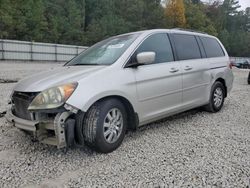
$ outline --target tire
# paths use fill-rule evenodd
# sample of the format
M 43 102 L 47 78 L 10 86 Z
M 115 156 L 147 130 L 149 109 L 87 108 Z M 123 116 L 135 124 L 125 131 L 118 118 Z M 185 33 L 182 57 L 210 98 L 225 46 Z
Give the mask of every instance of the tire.
M 218 81 L 214 83 L 211 89 L 211 91 L 209 103 L 205 106 L 205 110 L 210 112 L 215 113 L 219 111 L 220 111 L 223 106 L 225 97 L 225 89 L 224 85 L 220 82 L 218 82 Z
M 110 99 L 102 101 L 96 103 L 89 109 L 85 115 L 79 113 L 76 118 L 76 135 L 78 143 L 83 144 L 84 142 L 89 146 L 99 152 L 104 153 L 108 153 L 113 151 L 118 148 L 121 144 L 124 138 L 127 127 L 127 113 L 123 104 L 119 100 L 115 99 Z

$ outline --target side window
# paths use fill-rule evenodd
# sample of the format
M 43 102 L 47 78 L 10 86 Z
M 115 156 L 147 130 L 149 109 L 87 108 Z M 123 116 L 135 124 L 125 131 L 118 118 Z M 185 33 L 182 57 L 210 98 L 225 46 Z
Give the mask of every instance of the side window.
M 167 62 L 174 61 L 174 59 L 170 42 L 168 37 L 167 34 L 163 33 L 158 33 L 160 34 L 155 34 L 150 36 L 144 41 L 143 42 L 136 51 L 137 54 L 142 52 L 146 52 L 151 51 L 156 53 L 155 62 L 156 63 L 162 63 Z
M 212 38 L 204 37 L 200 37 L 200 38 L 205 49 L 206 54 L 208 58 L 215 57 L 220 57 L 225 56 L 224 52 L 223 52 L 222 48 L 216 39 Z
M 174 40 L 177 53 L 178 59 L 181 60 L 197 59 L 201 58 L 201 55 L 199 47 L 197 42 L 195 36 L 191 35 L 179 34 L 174 34 Z

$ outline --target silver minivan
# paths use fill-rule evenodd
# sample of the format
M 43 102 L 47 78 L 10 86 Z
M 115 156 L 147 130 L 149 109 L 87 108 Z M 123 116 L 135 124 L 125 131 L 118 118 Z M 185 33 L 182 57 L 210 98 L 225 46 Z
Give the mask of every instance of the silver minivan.
M 109 38 L 94 45 L 61 67 L 37 74 L 24 79 L 17 84 L 12 92 L 6 117 L 16 127 L 31 133 L 38 140 L 43 143 L 57 146 L 59 148 L 70 147 L 74 145 L 88 145 L 100 152 L 107 153 L 113 151 L 121 145 L 127 130 L 135 130 L 140 126 L 186 110 L 202 106 L 209 112 L 218 112 L 222 107 L 225 99 L 232 88 L 233 78 L 229 57 L 221 42 L 215 37 L 202 33 L 177 29 L 156 29 L 125 34 Z

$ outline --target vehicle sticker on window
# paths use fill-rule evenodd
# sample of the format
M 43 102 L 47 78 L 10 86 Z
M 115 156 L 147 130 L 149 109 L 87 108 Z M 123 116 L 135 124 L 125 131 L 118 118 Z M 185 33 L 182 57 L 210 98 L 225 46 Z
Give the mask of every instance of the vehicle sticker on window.
M 113 48 L 121 48 L 125 45 L 123 44 L 113 44 L 115 45 L 110 45 L 107 47 L 108 49 Z

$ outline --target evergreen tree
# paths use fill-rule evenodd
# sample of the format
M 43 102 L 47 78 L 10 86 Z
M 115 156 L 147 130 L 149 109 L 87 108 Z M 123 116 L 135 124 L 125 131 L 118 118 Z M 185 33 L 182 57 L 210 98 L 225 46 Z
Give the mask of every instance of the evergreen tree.
M 8 35 L 8 38 L 12 39 L 23 40 L 28 40 L 27 37 L 28 30 L 27 25 L 27 21 L 26 23 L 27 17 L 27 13 L 29 10 L 29 5 L 30 7 L 28 0 L 24 1 L 20 0 L 10 0 L 10 1 L 12 8 L 12 21 L 13 19 L 12 25 L 12 29 Z
M 44 16 L 44 8 L 43 1 L 41 0 L 28 0 L 26 6 L 25 19 L 25 23 L 27 31 L 25 34 L 24 39 L 24 40 L 35 41 L 41 41 L 45 38 L 44 33 L 46 31 L 47 27 L 47 23 Z
M 198 4 L 189 2 L 186 2 L 185 5 L 185 13 L 187 24 L 187 28 L 202 31 L 208 33 L 212 35 L 217 35 L 217 32 L 213 24 L 213 23 L 204 12 L 204 8 L 203 5 Z
M 13 17 L 11 13 L 13 12 L 13 11 L 10 0 L 0 0 L 0 38 L 5 38 L 9 36 L 9 32 L 11 32 L 13 24 Z
M 164 10 L 161 4 L 161 1 L 159 0 L 143 0 L 143 8 L 142 23 L 144 28 L 147 29 L 160 28 L 164 26 Z
M 237 56 L 250 56 L 250 33 L 250 13 L 249 8 L 244 11 L 240 11 L 238 0 L 213 0 L 211 4 L 204 3 L 199 0 L 117 0 L 0 0 L 0 38 L 57 43 L 85 45 L 90 45 L 105 38 L 122 33 L 155 28 L 165 28 L 182 27 L 202 31 L 219 37 L 227 49 L 230 55 Z
M 64 18 L 63 22 L 64 22 L 62 29 L 62 33 L 60 41 L 63 43 L 67 42 L 68 41 L 72 41 L 72 44 L 80 44 L 81 42 L 81 36 L 83 32 L 82 24 L 82 20 L 80 8 L 79 10 L 78 5 L 75 0 L 67 0 L 63 8 L 64 8 L 64 13 L 63 18 Z

